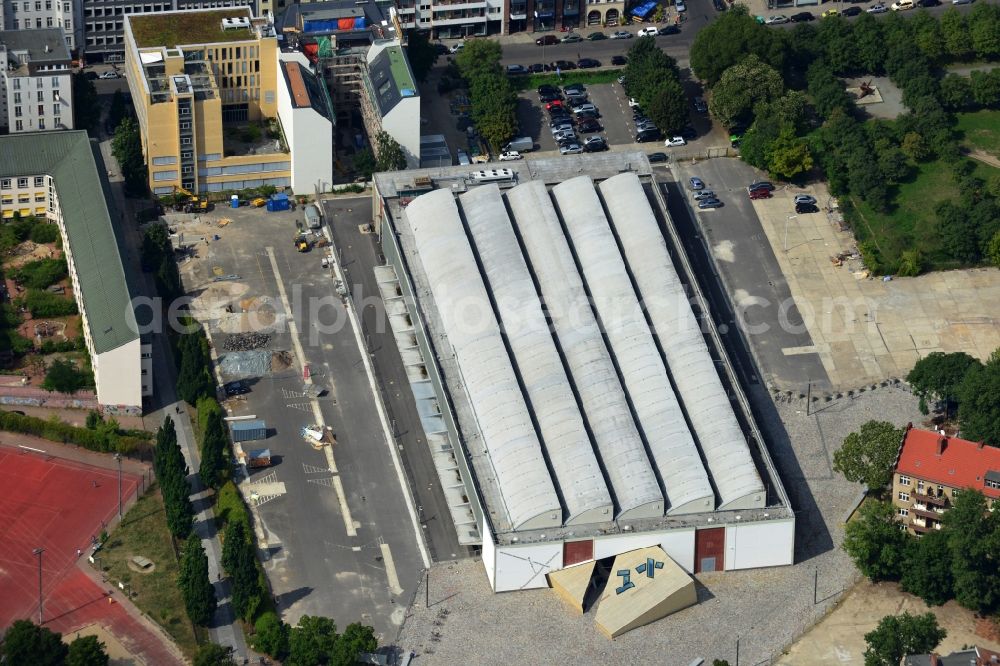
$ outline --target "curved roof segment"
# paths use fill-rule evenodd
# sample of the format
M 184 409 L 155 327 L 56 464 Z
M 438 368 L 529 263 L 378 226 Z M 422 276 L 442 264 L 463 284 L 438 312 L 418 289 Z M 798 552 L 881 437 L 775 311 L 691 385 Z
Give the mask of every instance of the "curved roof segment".
M 714 492 L 650 331 L 602 206 L 589 176 L 580 176 L 557 185 L 552 192 L 574 248 L 601 324 L 617 361 L 624 383 L 670 503 L 668 513 L 687 513 L 713 510 Z
M 613 504 L 568 379 L 541 308 L 541 304 L 516 238 L 497 186 L 493 184 L 478 187 L 459 197 L 465 219 L 494 299 L 494 303 L 525 390 L 567 511 L 566 524 L 612 521 Z
M 659 517 L 663 515 L 663 497 L 647 456 L 610 356 L 603 339 L 554 207 L 543 182 L 531 181 L 507 191 L 507 198 L 529 260 L 585 413 L 618 506 L 619 518 Z
M 660 229 L 637 175 L 624 172 L 601 183 L 599 187 L 629 265 L 643 267 L 633 273 L 643 299 L 643 303 L 655 330 L 720 495 L 720 509 L 738 509 L 764 506 L 766 500 L 763 486 L 750 454 L 748 446 L 689 303 L 687 294 L 674 267 Z
M 443 188 L 414 199 L 406 210 L 417 250 L 447 335 L 461 370 L 462 382 L 469 395 L 491 463 L 497 478 L 497 488 L 503 499 L 510 523 L 515 530 L 554 527 L 562 524 L 562 510 L 542 454 L 541 446 L 501 337 L 488 295 L 466 236 L 454 197 L 449 190 Z

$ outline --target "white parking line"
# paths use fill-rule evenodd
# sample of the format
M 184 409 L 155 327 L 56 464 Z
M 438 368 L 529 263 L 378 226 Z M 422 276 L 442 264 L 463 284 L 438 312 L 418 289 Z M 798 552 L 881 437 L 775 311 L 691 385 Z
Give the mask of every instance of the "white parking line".
M 390 592 L 394 595 L 400 595 L 404 591 L 400 584 L 389 545 L 383 542 L 380 546 L 382 554 L 389 585 Z

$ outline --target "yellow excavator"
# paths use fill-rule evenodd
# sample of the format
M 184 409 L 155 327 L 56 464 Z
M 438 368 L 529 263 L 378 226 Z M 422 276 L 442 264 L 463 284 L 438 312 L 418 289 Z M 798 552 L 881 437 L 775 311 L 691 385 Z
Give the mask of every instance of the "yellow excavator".
M 178 202 L 174 204 L 174 211 L 181 211 L 186 213 L 207 212 L 211 210 L 214 206 L 205 198 L 199 198 L 187 189 L 178 186 L 174 186 L 174 192 L 188 197 L 187 202 Z

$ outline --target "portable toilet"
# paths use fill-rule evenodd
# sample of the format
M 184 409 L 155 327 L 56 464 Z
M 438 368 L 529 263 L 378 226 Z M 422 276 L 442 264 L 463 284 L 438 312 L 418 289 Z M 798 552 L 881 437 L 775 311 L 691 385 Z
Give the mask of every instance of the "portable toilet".
M 283 193 L 279 193 L 271 196 L 267 203 L 267 210 L 270 212 L 286 211 L 290 209 L 290 201 L 287 195 Z
M 234 194 L 232 195 L 231 196 L 231 208 L 235 209 L 239 208 L 239 199 L 238 195 Z

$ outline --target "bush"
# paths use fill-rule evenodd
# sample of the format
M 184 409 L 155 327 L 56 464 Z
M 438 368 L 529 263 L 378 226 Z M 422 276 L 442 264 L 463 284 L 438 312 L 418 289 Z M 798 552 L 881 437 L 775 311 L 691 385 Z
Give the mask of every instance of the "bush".
M 59 317 L 77 314 L 78 310 L 75 302 L 71 299 L 35 289 L 29 289 L 22 301 L 24 305 L 31 313 L 34 318 Z
M 82 336 L 76 340 L 67 340 L 61 341 L 45 340 L 38 349 L 41 354 L 46 355 L 56 353 L 79 351 L 84 347 Z
M 242 522 L 248 529 L 250 525 L 250 517 L 238 489 L 232 481 L 227 481 L 220 488 L 216 497 L 215 513 L 218 523 L 218 527 L 234 522 Z
M 89 371 L 78 369 L 72 361 L 64 359 L 56 359 L 49 366 L 41 386 L 46 390 L 69 394 L 73 394 L 82 389 L 95 386 L 93 376 Z
M 11 276 L 30 289 L 44 289 L 64 279 L 68 274 L 68 268 L 64 259 L 43 259 L 26 263 L 20 268 L 12 272 Z
M 115 452 L 126 454 L 139 450 L 145 451 L 149 448 L 146 439 L 126 434 L 104 430 L 89 430 L 64 423 L 54 418 L 50 420 L 16 414 L 12 412 L 0 412 L 0 431 L 20 433 L 40 437 L 54 442 L 78 445 L 89 450 L 101 452 Z
M 44 222 L 40 222 L 33 225 L 29 233 L 30 240 L 39 244 L 55 243 L 60 237 L 58 226 L 56 224 Z

